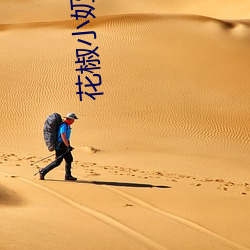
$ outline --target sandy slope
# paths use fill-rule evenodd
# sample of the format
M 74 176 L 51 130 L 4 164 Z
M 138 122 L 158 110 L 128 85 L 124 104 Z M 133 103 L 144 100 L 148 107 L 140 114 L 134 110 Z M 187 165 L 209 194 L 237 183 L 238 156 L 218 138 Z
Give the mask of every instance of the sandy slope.
M 2 226 L 0 230 L 0 249 L 53 249 L 57 247 L 64 249 L 250 249 L 249 206 L 250 177 L 249 164 L 250 134 L 249 67 L 250 21 L 246 20 L 249 10 L 247 1 L 235 7 L 235 1 L 215 3 L 211 1 L 197 2 L 177 1 L 173 4 L 168 1 L 142 1 L 132 5 L 124 1 L 105 4 L 97 1 L 96 10 L 98 17 L 82 30 L 95 30 L 98 39 L 93 40 L 93 35 L 81 36 L 99 48 L 101 70 L 95 71 L 101 75 L 103 84 L 97 89 L 105 93 L 94 101 L 84 95 L 82 103 L 76 94 L 75 49 L 84 47 L 71 34 L 81 22 L 68 19 L 69 2 L 55 1 L 14 1 L 10 4 L 0 0 L 0 6 L 4 11 L 0 18 L 1 85 L 0 100 L 2 122 L 0 154 L 0 218 Z M 75 148 L 74 155 L 75 159 L 73 172 L 80 180 L 76 183 L 63 183 L 63 166 L 50 173 L 47 181 L 42 182 L 32 175 L 51 160 L 30 166 L 36 161 L 49 154 L 45 147 L 42 136 L 43 123 L 47 115 L 55 111 L 64 115 L 73 110 L 80 118 L 72 127 L 72 144 Z M 167 14 L 171 12 L 207 15 L 211 17 L 181 14 Z M 239 19 L 230 21 L 224 18 Z
M 80 180 L 76 183 L 67 183 L 60 181 L 63 174 L 63 167 L 53 172 L 48 180 L 44 182 L 31 179 L 33 168 L 27 168 L 28 159 L 16 160 L 21 166 L 15 166 L 14 155 L 12 161 L 8 160 L 0 170 L 0 178 L 2 184 L 9 190 L 0 189 L 5 192 L 11 192 L 19 198 L 19 203 L 15 203 L 10 197 L 8 205 L 1 204 L 1 213 L 0 217 L 5 227 L 1 227 L 1 249 L 32 249 L 36 248 L 51 249 L 57 246 L 63 249 L 110 249 L 231 249 L 245 249 L 248 243 L 249 225 L 246 221 L 249 203 L 247 196 L 243 196 L 238 193 L 241 189 L 235 182 L 233 187 L 229 187 L 227 192 L 217 189 L 219 184 L 210 180 L 207 184 L 201 180 L 188 179 L 183 176 L 173 175 L 166 177 L 134 169 L 103 167 L 92 164 L 81 164 L 74 169 L 74 173 Z M 19 176 L 11 173 L 20 173 L 20 167 L 23 173 Z M 9 174 L 1 170 L 6 170 L 6 166 Z
M 78 148 L 76 153 L 80 160 L 93 157 L 84 154 L 84 146 L 93 146 L 102 150 L 96 158 L 99 162 L 116 164 L 123 163 L 161 169 L 174 169 L 188 173 L 197 172 L 215 177 L 235 177 L 235 170 L 241 181 L 245 180 L 249 159 L 249 88 L 247 71 L 249 58 L 248 45 L 250 40 L 248 23 L 226 22 L 197 16 L 142 15 L 116 16 L 99 18 L 96 23 L 89 26 L 97 32 L 98 38 L 94 43 L 99 46 L 101 63 L 101 76 L 105 83 L 99 89 L 106 92 L 95 101 L 86 96 L 80 103 L 76 84 L 77 78 L 75 60 L 75 49 L 80 46 L 71 34 L 77 23 L 68 21 L 35 25 L 2 25 L 2 41 L 7 52 L 6 56 L 2 59 L 4 68 L 1 104 L 7 114 L 5 122 L 12 131 L 13 139 L 19 138 L 24 143 L 14 143 L 3 129 L 0 133 L 5 143 L 4 147 L 15 152 L 33 154 L 46 155 L 42 134 L 42 125 L 47 115 L 55 111 L 65 114 L 73 109 L 83 121 L 73 124 L 74 136 L 71 144 Z M 37 43 L 37 37 L 41 37 L 43 43 Z

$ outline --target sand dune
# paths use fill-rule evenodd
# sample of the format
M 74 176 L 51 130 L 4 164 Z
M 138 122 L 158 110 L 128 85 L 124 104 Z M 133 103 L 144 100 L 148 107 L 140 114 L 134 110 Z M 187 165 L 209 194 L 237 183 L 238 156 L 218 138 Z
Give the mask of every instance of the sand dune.
M 71 35 L 82 22 L 70 19 L 69 1 L 49 1 L 0 1 L 0 6 L 3 12 L 0 18 L 1 86 L 0 99 L 2 123 L 0 133 L 0 219 L 3 226 L 0 230 L 0 249 L 52 249 L 56 248 L 67 249 L 250 249 L 249 204 L 250 120 L 249 49 L 250 39 L 249 2 L 239 4 L 234 1 L 221 1 L 215 5 L 215 1 L 174 1 L 140 1 L 132 4 L 126 1 L 96 1 L 96 18 L 80 31 L 96 31 L 97 39 L 92 34 L 79 36 Z M 53 158 L 34 164 L 43 157 L 50 154 L 44 144 L 42 130 L 47 115 L 54 112 L 64 115 L 73 110 L 80 119 L 73 124 L 71 145 L 75 147 L 73 173 L 78 179 L 77 183 L 63 182 L 64 165 L 48 174 L 47 181 L 40 181 L 34 173 L 51 162 Z M 98 49 L 101 69 L 94 72 L 102 76 L 102 84 L 97 90 L 105 92 L 94 101 L 85 94 L 81 103 L 77 94 L 76 49 L 85 47 L 76 40 L 85 39 Z
M 1 101 L 7 112 L 6 122 L 13 131 L 13 136 L 22 138 L 27 143 L 13 145 L 8 135 L 2 131 L 1 135 L 5 142 L 6 149 L 33 154 L 37 153 L 37 148 L 41 149 L 41 156 L 46 154 L 41 131 L 44 120 L 48 114 L 57 111 L 63 113 L 73 109 L 84 119 L 84 124 L 75 124 L 76 136 L 73 142 L 76 147 L 94 146 L 101 150 L 113 152 L 115 161 L 109 158 L 105 163 L 117 164 L 117 157 L 121 157 L 124 163 L 124 154 L 128 155 L 126 162 L 134 167 L 138 164 L 150 167 L 154 165 L 162 169 L 168 167 L 183 171 L 183 166 L 191 171 L 194 161 L 200 161 L 200 170 L 210 175 L 211 163 L 215 168 L 224 166 L 223 176 L 229 167 L 235 168 L 235 160 L 239 159 L 242 169 L 247 169 L 249 145 L 249 89 L 247 72 L 249 55 L 247 48 L 249 43 L 249 27 L 246 23 L 223 21 L 199 16 L 153 15 L 136 15 L 116 16 L 99 18 L 90 28 L 94 28 L 99 36 L 95 43 L 99 46 L 102 65 L 102 76 L 107 84 L 101 88 L 106 94 L 94 102 L 86 97 L 83 102 L 79 102 L 79 98 L 76 94 L 75 49 L 78 45 L 71 35 L 76 23 L 69 21 L 25 25 L 19 28 L 15 25 L 4 31 L 4 40 L 8 53 L 8 57 L 3 58 L 5 68 L 3 77 L 5 78 Z M 38 36 L 44 40 L 38 47 L 35 42 Z M 83 160 L 86 156 L 79 151 L 78 157 Z M 229 155 L 233 161 L 222 161 Z M 239 171 L 240 176 L 245 177 L 245 171 Z M 10 50 L 18 45 L 21 50 Z M 19 80 L 26 84 L 13 84 Z M 158 157 L 147 157 L 155 153 Z M 17 128 L 23 128 L 21 135 Z M 44 49 L 49 53 L 44 56 Z M 14 38 L 11 32 L 15 29 Z M 35 127 L 27 132 L 30 126 Z M 237 29 L 241 24 L 241 32 Z M 143 62 L 143 67 L 138 66 Z

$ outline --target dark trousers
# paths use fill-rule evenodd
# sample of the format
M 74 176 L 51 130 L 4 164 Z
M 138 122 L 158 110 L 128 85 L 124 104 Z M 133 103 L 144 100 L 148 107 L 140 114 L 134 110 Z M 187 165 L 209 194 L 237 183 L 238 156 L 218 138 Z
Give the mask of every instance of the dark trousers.
M 62 149 L 60 150 L 56 150 L 56 160 L 51 163 L 44 168 L 39 171 L 44 175 L 44 176 L 53 169 L 58 166 L 62 163 L 63 159 L 65 160 L 65 177 L 67 177 L 71 176 L 71 164 L 73 161 L 73 157 L 70 151 L 68 153 L 66 149 Z M 61 156 L 62 155 L 64 156 Z

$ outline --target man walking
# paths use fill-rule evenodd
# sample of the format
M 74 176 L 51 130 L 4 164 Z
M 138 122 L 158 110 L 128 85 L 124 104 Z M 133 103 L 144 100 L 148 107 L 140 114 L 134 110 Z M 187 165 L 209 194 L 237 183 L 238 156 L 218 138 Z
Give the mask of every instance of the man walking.
M 66 118 L 62 124 L 60 126 L 58 130 L 58 138 L 57 136 L 58 145 L 56 148 L 56 160 L 51 163 L 44 168 L 39 171 L 40 176 L 40 180 L 44 180 L 45 175 L 50 171 L 61 164 L 64 158 L 65 162 L 65 180 L 71 181 L 75 181 L 78 179 L 71 175 L 71 165 L 73 161 L 73 157 L 71 153 L 73 149 L 70 145 L 70 141 L 71 129 L 70 125 L 72 125 L 77 117 L 74 113 L 69 113 L 65 118 Z

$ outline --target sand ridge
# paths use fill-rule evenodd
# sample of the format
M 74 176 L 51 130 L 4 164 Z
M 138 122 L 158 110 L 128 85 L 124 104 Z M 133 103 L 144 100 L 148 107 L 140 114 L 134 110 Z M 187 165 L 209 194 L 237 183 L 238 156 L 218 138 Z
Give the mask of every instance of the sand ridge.
M 105 15 L 106 16 L 119 14 L 123 15 L 133 13 L 133 14 L 142 13 L 154 13 L 195 14 L 219 18 L 236 19 L 249 19 L 249 2 L 245 0 L 239 4 L 236 0 L 223 0 L 218 3 L 210 0 L 203 1 L 193 0 L 191 3 L 186 1 L 180 0 L 174 2 L 172 1 L 165 1 L 159 0 L 152 2 L 148 0 L 144 0 L 143 2 L 137 2 L 118 0 L 116 2 L 112 1 L 107 1 L 104 3 L 96 0 L 94 4 L 91 0 L 85 0 L 84 3 L 94 7 L 95 9 L 94 13 L 97 17 Z M 62 20 L 69 19 L 71 14 L 69 1 L 60 1 L 56 0 L 50 1 L 44 1 L 40 0 L 34 1 L 18 1 L 6 2 L 2 0 L 0 4 L 2 10 L 2 14 L 0 19 L 0 23 L 19 23 L 48 20 L 49 21 Z

